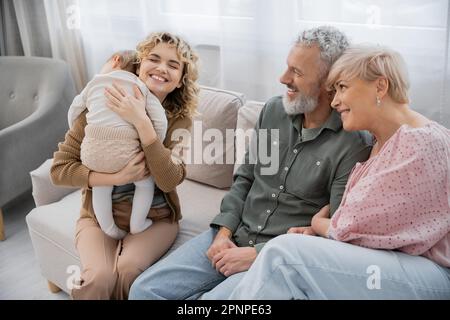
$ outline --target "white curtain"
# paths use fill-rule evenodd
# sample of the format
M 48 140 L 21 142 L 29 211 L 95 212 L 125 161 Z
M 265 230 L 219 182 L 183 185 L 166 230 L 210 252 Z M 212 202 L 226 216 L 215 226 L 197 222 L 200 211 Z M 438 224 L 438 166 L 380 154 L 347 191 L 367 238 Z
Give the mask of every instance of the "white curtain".
M 88 80 L 87 73 L 87 67 L 84 61 L 84 53 L 80 34 L 78 8 L 77 0 L 1 0 L 0 5 L 0 55 L 6 55 L 51 57 L 64 60 L 68 63 L 78 92 L 82 90 Z
M 70 67 L 72 75 L 77 91 L 80 92 L 88 81 L 87 68 L 85 61 L 80 30 L 80 25 L 79 6 L 77 0 L 44 0 L 45 11 L 47 19 L 51 48 L 53 58 L 61 59 L 66 61 Z
M 449 61 L 450 43 L 450 9 L 448 0 L 188 0 L 79 0 L 80 28 L 90 78 L 99 68 L 114 50 L 132 48 L 151 31 L 167 30 L 182 35 L 197 49 L 201 58 L 201 84 L 242 92 L 251 100 L 264 101 L 285 91 L 278 81 L 285 66 L 285 60 L 292 43 L 301 30 L 320 25 L 332 25 L 344 31 L 354 43 L 376 43 L 389 46 L 401 52 L 408 64 L 412 83 L 412 107 L 425 115 L 450 127 L 450 65 Z
M 14 6 L 11 0 L 5 0 L 0 2 L 0 56 L 15 55 L 23 55 L 23 48 L 21 42 L 15 40 L 20 39 L 20 35 L 14 10 Z
M 48 30 L 46 22 L 45 11 L 40 1 L 10 0 L 2 0 L 0 3 L 0 39 L 1 55 L 14 55 L 37 56 L 47 57 L 51 55 L 50 45 L 48 42 Z
M 447 19 L 447 33 L 446 42 L 447 46 L 446 59 L 446 65 L 447 67 L 443 69 L 446 70 L 446 79 L 443 85 L 443 103 L 439 106 L 441 107 L 440 112 L 441 119 L 443 123 L 450 127 L 450 3 L 448 4 Z

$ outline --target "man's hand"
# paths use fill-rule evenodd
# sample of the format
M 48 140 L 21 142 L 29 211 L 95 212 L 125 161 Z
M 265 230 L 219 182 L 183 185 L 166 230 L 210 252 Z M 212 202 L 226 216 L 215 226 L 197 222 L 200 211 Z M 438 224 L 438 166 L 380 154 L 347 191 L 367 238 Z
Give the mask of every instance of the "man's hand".
M 235 248 L 226 249 L 221 251 L 213 257 L 212 262 L 213 267 L 219 272 L 228 277 L 234 274 L 248 270 L 256 258 L 257 256 L 257 252 L 255 248 L 251 247 L 237 247 Z
M 288 234 L 293 233 L 306 235 L 315 236 L 317 235 L 314 231 L 312 227 L 310 226 L 308 227 L 294 227 L 290 228 L 287 232 Z
M 226 249 L 232 248 L 236 248 L 237 247 L 231 239 L 232 233 L 230 230 L 224 227 L 221 227 L 215 238 L 213 242 L 209 248 L 206 254 L 209 260 L 212 261 L 214 256 L 220 252 Z

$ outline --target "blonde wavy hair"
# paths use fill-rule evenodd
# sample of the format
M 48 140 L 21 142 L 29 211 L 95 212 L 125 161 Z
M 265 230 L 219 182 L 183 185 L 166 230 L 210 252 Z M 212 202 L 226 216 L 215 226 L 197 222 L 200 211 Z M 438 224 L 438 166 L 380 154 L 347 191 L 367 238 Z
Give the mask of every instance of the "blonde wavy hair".
M 383 77 L 387 79 L 389 84 L 388 94 L 395 102 L 404 104 L 409 102 L 408 92 L 410 87 L 409 77 L 405 61 L 399 53 L 391 49 L 385 47 L 368 45 L 359 45 L 348 48 L 338 60 L 333 65 L 328 76 L 326 83 L 328 90 L 332 91 L 333 87 L 340 78 L 344 78 L 348 80 L 356 78 L 371 82 Z
M 178 36 L 172 34 L 167 32 L 156 32 L 150 34 L 147 38 L 138 44 L 136 48 L 137 54 L 137 63 L 139 64 L 150 55 L 150 53 L 159 43 L 166 43 L 176 48 L 178 57 L 184 64 L 181 81 L 182 86 L 169 93 L 162 104 L 166 110 L 169 117 L 178 117 L 193 116 L 196 112 L 198 101 L 199 86 L 196 82 L 198 78 L 198 65 L 197 67 L 198 58 L 197 54 L 191 48 L 188 43 Z

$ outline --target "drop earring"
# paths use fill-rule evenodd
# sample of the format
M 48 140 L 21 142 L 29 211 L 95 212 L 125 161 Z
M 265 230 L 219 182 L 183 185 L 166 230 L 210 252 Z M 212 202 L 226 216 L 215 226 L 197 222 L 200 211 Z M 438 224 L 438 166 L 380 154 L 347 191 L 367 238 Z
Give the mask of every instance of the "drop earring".
M 376 102 L 377 107 L 381 107 L 381 101 L 379 97 L 377 95 Z

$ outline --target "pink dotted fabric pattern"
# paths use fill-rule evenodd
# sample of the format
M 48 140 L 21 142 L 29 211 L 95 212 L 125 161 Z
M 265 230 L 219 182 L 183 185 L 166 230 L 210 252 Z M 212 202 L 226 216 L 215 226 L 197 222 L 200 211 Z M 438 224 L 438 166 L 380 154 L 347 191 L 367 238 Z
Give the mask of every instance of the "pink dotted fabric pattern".
M 356 165 L 351 174 L 340 206 L 332 218 L 328 234 L 330 238 L 369 248 L 398 250 L 413 255 L 422 255 L 445 267 L 450 267 L 450 130 L 433 121 L 420 128 L 412 128 L 406 125 L 401 126 L 397 131 L 385 144 L 378 154 L 367 161 Z

